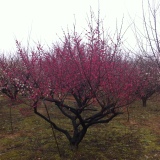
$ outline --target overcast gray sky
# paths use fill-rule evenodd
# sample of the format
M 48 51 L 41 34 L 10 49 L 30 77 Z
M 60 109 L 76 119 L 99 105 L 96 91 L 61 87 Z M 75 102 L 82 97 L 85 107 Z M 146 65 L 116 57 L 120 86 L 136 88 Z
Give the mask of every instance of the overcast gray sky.
M 74 17 L 75 15 L 77 29 L 80 33 L 86 25 L 86 19 L 90 12 L 90 6 L 97 15 L 98 4 L 98 0 L 0 0 L 0 51 L 12 51 L 15 47 L 15 39 L 17 39 L 23 43 L 23 44 L 27 44 L 27 40 L 30 36 L 30 42 L 32 43 L 40 41 L 43 44 L 47 44 L 49 45 L 53 42 L 57 40 L 57 33 L 60 37 L 62 34 L 62 28 L 66 29 L 67 27 L 72 29 L 74 21 Z M 124 16 L 124 23 L 123 28 L 125 29 L 131 24 L 131 20 L 129 18 L 130 14 L 132 18 L 136 18 L 140 19 L 142 7 L 141 0 L 99 0 L 100 4 L 100 13 L 101 18 L 105 18 L 104 28 L 109 28 L 109 30 L 114 32 L 115 29 L 116 19 L 120 27 L 122 19 Z M 128 30 L 126 34 L 126 39 L 131 41 L 133 38 L 132 32 Z

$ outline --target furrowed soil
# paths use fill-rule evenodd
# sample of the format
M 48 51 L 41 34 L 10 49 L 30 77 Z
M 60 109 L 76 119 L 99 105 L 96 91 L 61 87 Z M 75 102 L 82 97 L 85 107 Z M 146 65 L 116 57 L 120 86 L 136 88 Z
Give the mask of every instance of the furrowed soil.
M 32 109 L 25 105 L 11 102 L 6 98 L 1 96 L 0 99 L 0 160 L 160 160 L 160 101 L 150 100 L 147 107 L 142 107 L 141 102 L 136 102 L 129 107 L 129 122 L 127 111 L 124 111 L 124 114 L 118 116 L 108 124 L 101 124 L 95 125 L 88 129 L 88 132 L 80 144 L 77 151 L 72 151 L 70 148 L 69 143 L 65 136 L 57 131 L 52 132 L 51 125 L 33 113 Z M 60 114 L 55 105 L 48 107 L 51 116 L 57 124 L 68 129 L 71 132 L 73 132 L 70 121 Z M 43 105 L 39 109 L 40 112 L 46 115 L 46 111 Z M 54 133 L 56 136 L 61 156 L 59 154 L 54 136 Z

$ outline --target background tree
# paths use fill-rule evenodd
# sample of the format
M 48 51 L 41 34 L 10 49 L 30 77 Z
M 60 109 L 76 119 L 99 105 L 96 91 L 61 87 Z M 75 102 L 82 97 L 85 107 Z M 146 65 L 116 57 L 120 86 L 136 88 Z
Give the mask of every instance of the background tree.
M 13 58 L 7 58 L 3 56 L 1 56 L 0 59 L 0 82 L 1 92 L 5 93 L 9 98 L 13 100 L 17 98 L 16 97 L 18 92 L 18 83 L 17 85 L 18 78 L 17 80 L 15 71 L 18 71 L 14 68 L 19 68 L 18 63 L 18 61 Z
M 143 29 L 138 28 L 135 23 L 134 28 L 134 34 L 137 41 L 138 49 L 138 51 L 135 51 L 137 56 L 139 57 L 137 63 L 139 70 L 140 85 L 137 91 L 139 98 L 141 98 L 143 103 L 143 106 L 146 106 L 146 102 L 153 94 L 158 93 L 159 93 L 159 88 L 160 82 L 159 84 L 160 76 L 160 34 L 159 30 L 160 26 L 159 20 L 160 14 L 160 5 L 159 1 L 154 1 L 148 0 L 146 1 L 142 0 L 142 25 Z
M 135 61 L 137 69 L 137 78 L 139 81 L 136 93 L 138 98 L 142 100 L 142 103 L 143 107 L 146 107 L 147 103 L 147 100 L 151 98 L 151 97 L 159 92 L 160 85 L 159 80 L 159 68 L 155 65 L 155 61 L 154 63 L 153 60 L 148 59 L 141 56 L 139 56 Z

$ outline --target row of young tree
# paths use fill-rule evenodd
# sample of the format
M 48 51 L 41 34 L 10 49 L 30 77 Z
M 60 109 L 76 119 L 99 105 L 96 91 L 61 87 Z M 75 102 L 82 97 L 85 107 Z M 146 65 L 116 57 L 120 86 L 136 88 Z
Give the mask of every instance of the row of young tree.
M 150 56 L 138 56 L 134 58 L 123 50 L 120 35 L 118 34 L 116 39 L 116 43 L 111 39 L 105 37 L 104 34 L 103 29 L 100 29 L 100 23 L 98 19 L 96 27 L 89 23 L 89 28 L 84 35 L 78 34 L 75 30 L 71 33 L 64 34 L 64 38 L 60 42 L 53 45 L 47 50 L 43 48 L 40 44 L 35 48 L 29 50 L 16 41 L 17 48 L 17 52 L 10 58 L 3 56 L 0 57 L 0 85 L 2 93 L 6 95 L 13 101 L 22 101 L 23 97 L 25 97 L 24 103 L 27 103 L 33 109 L 34 113 L 42 118 L 52 125 L 52 127 L 65 135 L 69 141 L 71 146 L 77 147 L 84 137 L 89 127 L 95 124 L 102 123 L 108 123 L 115 117 L 123 112 L 124 108 L 138 99 L 142 100 L 144 107 L 148 99 L 154 94 L 158 94 L 160 89 L 159 67 L 157 57 L 147 58 Z M 73 128 L 73 132 L 71 132 L 57 124 L 50 118 L 39 112 L 38 107 L 42 101 L 49 106 L 54 103 L 57 108 L 65 117 L 69 119 Z M 69 104 L 68 99 L 72 99 Z

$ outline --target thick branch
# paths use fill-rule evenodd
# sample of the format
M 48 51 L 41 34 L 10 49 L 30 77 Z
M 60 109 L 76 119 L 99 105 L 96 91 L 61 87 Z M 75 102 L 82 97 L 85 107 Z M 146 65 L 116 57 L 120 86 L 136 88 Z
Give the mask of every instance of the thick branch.
M 106 123 L 110 122 L 113 118 L 120 114 L 122 114 L 118 112 L 114 114 L 110 117 L 110 118 L 102 120 L 94 121 L 90 122 L 87 126 L 87 128 L 92 125 L 95 124 L 102 123 Z M 102 118 L 103 118 L 103 117 L 102 116 Z
M 49 119 L 47 118 L 43 115 L 37 111 L 37 107 L 34 107 L 34 113 L 41 117 L 42 118 L 53 126 L 54 128 L 60 132 L 64 133 L 70 142 L 71 138 L 71 137 L 67 131 L 61 128 L 60 128 L 53 122 Z

